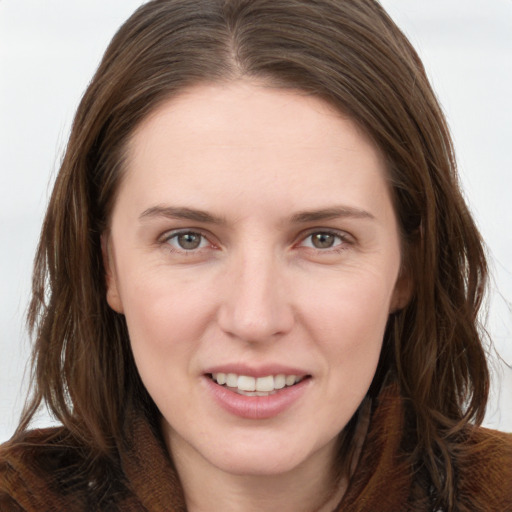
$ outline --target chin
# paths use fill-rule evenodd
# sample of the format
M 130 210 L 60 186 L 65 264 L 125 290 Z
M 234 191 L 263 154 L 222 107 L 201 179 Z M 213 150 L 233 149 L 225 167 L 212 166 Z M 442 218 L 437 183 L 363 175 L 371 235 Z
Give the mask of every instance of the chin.
M 224 446 L 220 445 L 206 447 L 203 456 L 214 466 L 227 473 L 242 476 L 276 476 L 294 472 L 307 462 L 312 462 L 321 452 L 324 456 L 326 451 L 333 452 L 335 444 L 335 440 L 326 444 L 320 443 L 321 449 L 305 439 L 292 439 L 288 436 L 284 439 L 276 439 L 260 438 L 254 435 L 249 441 L 244 442 L 231 439 Z

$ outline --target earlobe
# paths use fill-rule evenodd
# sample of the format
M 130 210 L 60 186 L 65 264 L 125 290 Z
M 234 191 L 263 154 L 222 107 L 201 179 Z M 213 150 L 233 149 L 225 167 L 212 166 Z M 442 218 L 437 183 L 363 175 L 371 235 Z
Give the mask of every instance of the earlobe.
M 106 292 L 106 298 L 107 302 L 112 309 L 118 313 L 122 314 L 123 312 L 122 302 L 119 293 L 117 281 L 117 276 L 115 270 L 115 266 L 112 253 L 110 238 L 108 233 L 103 233 L 101 236 L 101 247 L 103 264 L 105 272 Z

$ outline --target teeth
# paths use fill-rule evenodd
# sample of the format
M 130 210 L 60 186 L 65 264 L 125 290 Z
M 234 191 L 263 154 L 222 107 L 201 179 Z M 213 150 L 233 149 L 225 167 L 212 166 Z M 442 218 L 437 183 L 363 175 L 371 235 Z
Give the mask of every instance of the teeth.
M 266 392 L 273 391 L 275 387 L 274 381 L 274 377 L 272 376 L 267 376 L 265 377 L 261 377 L 256 380 L 255 390 L 262 392 Z
M 296 376 L 294 375 L 289 375 L 285 377 L 285 382 L 287 386 L 292 386 L 296 381 Z
M 285 375 L 281 374 L 274 376 L 274 388 L 277 389 L 281 389 L 285 387 L 286 383 L 286 379 Z
M 238 377 L 236 374 L 230 373 L 228 373 L 226 379 L 226 385 L 229 387 L 237 387 L 238 385 Z
M 239 375 L 232 373 L 219 373 L 212 374 L 212 378 L 220 385 L 225 385 L 231 388 L 236 388 L 241 394 L 245 394 L 257 396 L 265 396 L 273 391 L 282 389 L 286 386 L 291 386 L 301 381 L 303 378 L 296 375 L 288 375 L 280 374 L 273 376 L 272 375 L 256 378 L 251 376 Z
M 256 379 L 253 377 L 240 375 L 238 378 L 237 386 L 239 390 L 246 391 L 255 391 L 256 389 Z

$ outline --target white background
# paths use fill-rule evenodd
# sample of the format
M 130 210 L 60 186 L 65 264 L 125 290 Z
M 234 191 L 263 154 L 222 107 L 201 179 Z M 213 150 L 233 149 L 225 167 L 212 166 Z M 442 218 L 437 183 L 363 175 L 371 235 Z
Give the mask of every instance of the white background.
M 142 1 L 133 0 L 0 0 L 0 442 L 7 439 L 15 428 L 24 397 L 23 373 L 29 354 L 29 343 L 23 324 L 29 293 L 31 266 L 46 202 L 66 141 L 74 110 L 108 42 L 118 27 Z M 422 57 L 445 111 L 454 136 L 462 181 L 470 205 L 489 247 L 495 278 L 489 325 L 496 348 L 509 367 L 495 358 L 493 397 L 486 420 L 488 426 L 512 432 L 512 229 L 512 0 L 383 0 L 383 5 L 410 38 Z M 40 423 L 49 422 L 43 414 Z

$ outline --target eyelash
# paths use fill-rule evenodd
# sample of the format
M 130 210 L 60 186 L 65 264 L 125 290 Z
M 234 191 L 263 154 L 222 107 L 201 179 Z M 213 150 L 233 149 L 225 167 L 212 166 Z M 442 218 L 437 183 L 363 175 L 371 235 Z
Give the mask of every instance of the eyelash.
M 184 248 L 174 247 L 170 244 L 172 240 L 177 240 L 179 236 L 189 235 L 193 235 L 201 237 L 200 246 L 206 241 L 208 242 L 210 246 L 214 246 L 209 241 L 208 237 L 199 230 L 195 230 L 185 229 L 171 232 L 166 234 L 163 238 L 162 243 L 166 245 L 169 250 L 173 253 L 177 253 L 187 255 L 191 255 L 196 253 L 205 247 L 199 247 L 195 249 L 190 249 L 188 250 Z
M 309 239 L 315 235 L 328 235 L 334 237 L 339 240 L 338 244 L 323 249 L 312 246 L 306 248 L 314 250 L 320 253 L 338 253 L 347 249 L 347 246 L 350 246 L 353 242 L 350 237 L 347 233 L 333 230 L 325 229 L 315 229 L 317 230 L 309 231 L 306 235 L 302 237 L 300 242 L 298 245 L 303 247 L 304 242 Z
M 338 253 L 345 250 L 354 243 L 350 236 L 346 233 L 327 229 L 316 229 L 301 235 L 300 240 L 295 246 L 298 247 L 305 247 L 306 249 L 315 251 L 319 253 L 327 254 Z M 201 246 L 206 241 L 212 247 L 216 246 L 209 241 L 209 237 L 199 230 L 186 229 L 182 230 L 173 231 L 164 235 L 161 243 L 167 247 L 170 252 L 187 255 L 197 254 L 200 250 L 206 248 Z M 326 235 L 334 237 L 338 240 L 337 244 L 331 247 L 321 248 L 315 248 L 311 242 L 311 246 L 304 246 L 304 242 L 315 235 Z M 185 235 L 192 235 L 199 236 L 201 239 L 199 247 L 190 249 L 175 247 L 171 245 L 171 241 Z

